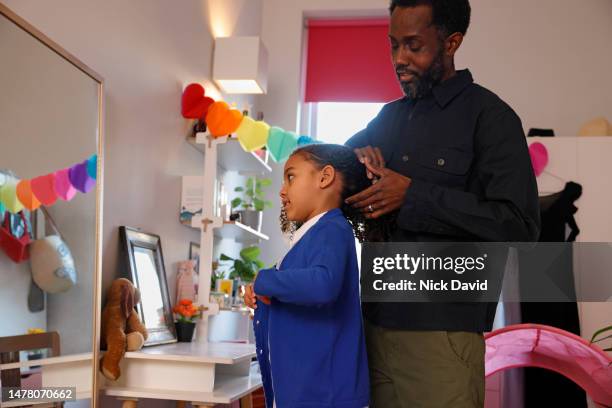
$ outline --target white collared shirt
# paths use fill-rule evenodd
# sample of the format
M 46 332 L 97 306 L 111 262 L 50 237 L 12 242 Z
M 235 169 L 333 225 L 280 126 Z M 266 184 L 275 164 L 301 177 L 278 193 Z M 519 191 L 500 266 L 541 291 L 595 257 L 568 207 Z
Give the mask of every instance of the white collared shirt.
M 295 232 L 289 239 L 289 248 L 283 256 L 279 260 L 276 265 L 276 268 L 279 269 L 282 262 L 284 258 L 291 248 L 305 235 L 307 231 L 317 223 L 319 219 L 323 217 L 327 212 L 327 211 L 319 214 L 313 217 L 307 221 L 301 226 Z

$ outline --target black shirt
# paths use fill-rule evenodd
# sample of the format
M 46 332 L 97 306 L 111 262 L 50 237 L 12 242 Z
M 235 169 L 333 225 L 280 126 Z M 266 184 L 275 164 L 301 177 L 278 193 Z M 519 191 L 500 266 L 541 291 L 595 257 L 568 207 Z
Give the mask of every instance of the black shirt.
M 374 120 L 345 143 L 351 147 L 376 146 L 381 149 L 387 167 L 413 179 L 397 216 L 397 227 L 391 241 L 471 241 L 476 242 L 537 241 L 540 223 L 537 186 L 521 122 L 515 112 L 494 93 L 474 83 L 470 71 L 463 70 L 435 87 L 430 95 L 416 101 L 403 98 L 386 104 Z M 435 330 L 459 330 L 482 331 L 490 329 L 494 315 L 494 307 L 489 304 L 462 304 L 386 303 L 382 304 L 365 304 L 366 315 L 373 323 L 392 328 Z

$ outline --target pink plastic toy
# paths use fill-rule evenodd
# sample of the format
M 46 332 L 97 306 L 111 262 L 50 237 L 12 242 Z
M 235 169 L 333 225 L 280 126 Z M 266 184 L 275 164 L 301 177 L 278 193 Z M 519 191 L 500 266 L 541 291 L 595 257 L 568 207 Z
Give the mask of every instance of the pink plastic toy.
M 532 324 L 521 324 L 506 327 L 492 332 L 485 335 L 486 346 L 485 369 L 485 375 L 490 376 L 501 370 L 520 367 L 537 367 L 552 370 L 568 378 L 584 389 L 589 396 L 597 403 L 605 407 L 612 407 L 612 358 L 597 346 L 580 337 L 561 329 L 544 325 Z

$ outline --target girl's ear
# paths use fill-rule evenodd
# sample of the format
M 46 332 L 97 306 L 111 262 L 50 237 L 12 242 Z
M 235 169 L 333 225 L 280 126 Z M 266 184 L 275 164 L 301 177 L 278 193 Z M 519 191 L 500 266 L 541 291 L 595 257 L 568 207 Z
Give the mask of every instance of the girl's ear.
M 334 167 L 330 165 L 326 165 L 320 172 L 320 180 L 319 184 L 320 188 L 327 188 L 333 183 L 336 176 L 336 171 Z

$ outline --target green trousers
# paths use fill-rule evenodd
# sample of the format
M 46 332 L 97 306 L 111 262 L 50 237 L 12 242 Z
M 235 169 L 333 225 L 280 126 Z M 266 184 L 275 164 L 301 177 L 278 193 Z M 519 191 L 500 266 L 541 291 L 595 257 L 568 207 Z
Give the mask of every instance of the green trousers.
M 365 328 L 371 389 L 370 408 L 484 408 L 484 363 L 485 345 L 482 333 L 462 332 L 392 330 L 376 326 L 366 321 Z

